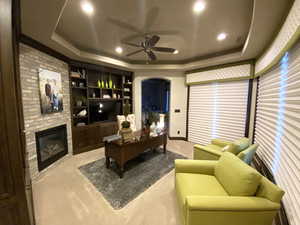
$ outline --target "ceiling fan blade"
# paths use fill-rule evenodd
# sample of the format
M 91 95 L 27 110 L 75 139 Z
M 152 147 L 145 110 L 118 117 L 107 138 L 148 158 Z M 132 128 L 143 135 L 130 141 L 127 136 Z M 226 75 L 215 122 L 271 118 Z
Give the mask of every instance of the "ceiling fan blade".
M 121 28 L 126 29 L 133 32 L 141 34 L 142 34 L 144 33 L 140 30 L 136 28 L 130 24 L 126 23 L 116 19 L 112 18 L 108 18 L 107 21 Z
M 152 50 L 160 52 L 173 53 L 177 50 L 173 48 L 161 47 L 152 47 Z
M 150 61 L 155 61 L 157 58 L 155 54 L 151 51 L 147 51 L 148 57 L 152 60 Z
M 128 57 L 138 53 L 144 51 L 144 49 L 141 49 L 130 53 L 126 55 Z
M 141 47 L 141 45 L 140 44 L 136 44 L 127 42 L 121 42 L 124 44 L 135 47 Z
M 148 41 L 150 47 L 152 47 L 156 45 L 156 44 L 160 39 L 160 37 L 156 35 L 153 35 Z

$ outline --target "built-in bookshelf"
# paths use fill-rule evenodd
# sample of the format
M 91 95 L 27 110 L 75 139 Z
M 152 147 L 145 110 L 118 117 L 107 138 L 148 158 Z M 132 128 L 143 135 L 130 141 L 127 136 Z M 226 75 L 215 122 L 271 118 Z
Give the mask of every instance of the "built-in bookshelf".
M 71 104 L 72 120 L 73 153 L 76 154 L 98 148 L 104 145 L 103 141 L 103 137 L 117 133 L 118 127 L 116 115 L 118 114 L 122 114 L 124 104 L 128 101 L 131 107 L 132 112 L 132 102 L 133 104 L 132 94 L 133 88 L 132 90 L 133 77 L 132 72 L 86 63 L 77 62 L 73 62 L 69 65 L 70 75 Z
M 124 71 L 106 67 L 92 68 L 83 64 L 78 65 L 70 65 L 71 94 L 72 98 L 72 118 L 73 126 L 82 126 L 91 124 L 93 120 L 96 121 L 91 112 L 91 106 L 97 104 L 108 102 L 120 102 L 117 107 L 120 107 L 120 114 L 126 101 L 131 105 L 131 111 L 132 109 L 132 72 Z M 112 121 L 111 118 L 109 119 L 102 122 Z

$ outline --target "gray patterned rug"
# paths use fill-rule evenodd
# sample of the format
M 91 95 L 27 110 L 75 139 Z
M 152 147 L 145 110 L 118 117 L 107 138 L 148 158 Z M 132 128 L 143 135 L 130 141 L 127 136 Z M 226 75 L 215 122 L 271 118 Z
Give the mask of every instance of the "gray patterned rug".
M 170 171 L 174 168 L 174 159 L 183 159 L 187 158 L 179 154 L 168 151 L 164 155 L 161 148 L 155 152 L 151 151 L 146 152 L 137 158 L 128 162 L 125 166 L 124 176 L 121 180 L 116 172 L 117 170 L 118 172 L 116 164 L 112 162 L 110 169 L 106 169 L 105 162 L 105 158 L 96 161 L 82 166 L 79 169 L 83 175 L 85 175 L 96 188 L 102 193 L 105 198 L 111 205 L 115 209 L 120 209 L 134 199 Z

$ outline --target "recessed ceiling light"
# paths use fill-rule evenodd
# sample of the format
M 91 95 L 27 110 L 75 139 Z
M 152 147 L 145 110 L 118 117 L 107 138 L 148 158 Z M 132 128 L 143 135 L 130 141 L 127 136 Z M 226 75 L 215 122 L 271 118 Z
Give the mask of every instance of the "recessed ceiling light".
M 179 52 L 180 51 L 176 50 L 172 53 L 174 54 L 178 54 Z
M 94 9 L 93 5 L 89 2 L 85 1 L 86 2 L 82 2 L 81 6 L 83 11 L 88 14 L 90 15 L 93 14 L 94 10 Z
M 225 33 L 221 33 L 217 36 L 217 40 L 220 41 L 221 41 L 227 38 L 227 34 Z
M 195 13 L 199 13 L 203 11 L 205 8 L 206 7 L 205 2 L 201 1 L 196 1 L 194 4 L 193 10 Z
M 120 54 L 124 51 L 123 50 L 121 47 L 116 47 L 115 51 Z

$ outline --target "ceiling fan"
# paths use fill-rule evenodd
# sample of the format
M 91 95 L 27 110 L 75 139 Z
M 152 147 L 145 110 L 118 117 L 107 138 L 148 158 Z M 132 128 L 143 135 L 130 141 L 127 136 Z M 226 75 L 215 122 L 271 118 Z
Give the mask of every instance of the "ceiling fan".
M 142 48 L 138 50 L 130 53 L 126 55 L 128 57 L 136 54 L 143 51 L 145 52 L 150 60 L 150 61 L 154 61 L 158 59 L 154 53 L 155 52 L 173 53 L 177 50 L 173 48 L 163 47 L 156 47 L 155 45 L 159 42 L 160 38 L 160 37 L 156 35 L 150 36 L 146 35 L 145 38 L 146 39 L 139 44 L 137 44 L 126 42 L 124 42 L 124 44 L 135 47 Z

